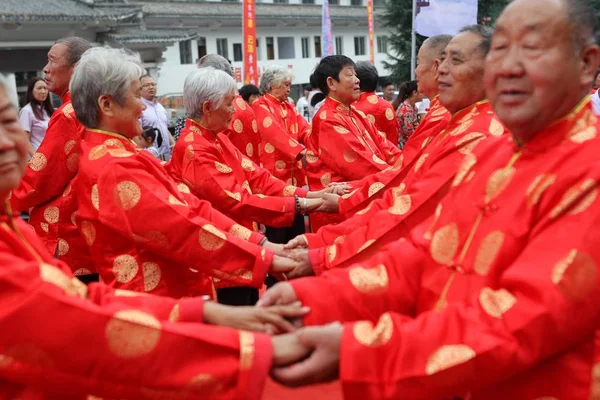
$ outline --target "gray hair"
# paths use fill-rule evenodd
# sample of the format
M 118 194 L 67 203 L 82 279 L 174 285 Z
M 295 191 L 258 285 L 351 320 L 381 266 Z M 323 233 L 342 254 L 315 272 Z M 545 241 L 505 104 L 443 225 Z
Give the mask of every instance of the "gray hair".
M 217 54 L 212 53 L 204 56 L 199 59 L 197 63 L 197 67 L 200 68 L 209 67 L 226 72 L 228 75 L 233 76 L 232 66 L 228 60 L 221 56 Z
M 288 68 L 278 65 L 273 65 L 266 68 L 260 78 L 260 82 L 259 86 L 262 92 L 266 94 L 270 92 L 272 87 L 276 87 L 282 85 L 285 81 L 289 79 L 291 80 L 293 76 L 291 72 Z
M 235 93 L 236 87 L 236 83 L 234 79 L 223 71 L 210 67 L 204 67 L 190 73 L 186 78 L 184 84 L 184 105 L 187 115 L 194 119 L 198 119 L 202 117 L 202 106 L 207 101 L 211 103 L 215 108 L 219 108 L 223 104 L 224 98 L 228 93 Z
M 435 58 L 441 58 L 442 54 L 444 50 L 452 39 L 453 37 L 452 35 L 442 34 L 440 35 L 436 35 L 430 37 L 424 41 L 422 46 L 424 46 L 427 50 L 432 52 Z
M 59 39 L 54 44 L 64 44 L 67 48 L 68 53 L 67 58 L 67 62 L 68 66 L 75 65 L 81 58 L 84 53 L 93 46 L 86 40 L 80 37 L 76 37 L 67 37 Z
M 123 105 L 125 101 L 125 96 L 133 80 L 140 79 L 145 72 L 139 54 L 123 49 L 115 49 L 107 47 L 96 47 L 85 52 L 76 66 L 70 84 L 70 88 L 73 106 L 78 119 L 88 128 L 97 128 L 100 122 L 100 111 L 98 105 L 99 96 L 106 95 L 111 96 L 117 103 Z
M 588 45 L 597 43 L 598 23 L 596 16 L 596 12 L 591 5 L 590 0 L 565 0 L 564 4 L 567 8 L 567 14 L 575 45 L 577 51 Z
M 8 79 L 4 75 L 0 73 L 0 88 L 4 90 L 9 102 L 13 107 L 18 108 L 18 98 L 16 92 L 17 91 L 14 91 L 9 83 Z
M 491 47 L 492 38 L 494 31 L 492 27 L 476 24 L 466 26 L 460 29 L 459 33 L 470 32 L 475 34 L 481 38 L 481 42 L 477 47 L 481 54 L 485 57 L 488 53 Z

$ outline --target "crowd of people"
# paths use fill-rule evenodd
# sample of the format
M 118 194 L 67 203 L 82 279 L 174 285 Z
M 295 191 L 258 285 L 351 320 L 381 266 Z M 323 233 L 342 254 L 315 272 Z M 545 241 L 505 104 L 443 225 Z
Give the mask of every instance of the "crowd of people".
M 95 46 L 78 37 L 61 38 L 49 49 L 44 81 L 32 82 L 21 118 L 0 74 L 0 251 L 0 393 L 2 398 L 136 398 L 260 399 L 267 376 L 290 387 L 340 380 L 345 399 L 595 399 L 600 397 L 600 286 L 599 125 L 590 96 L 600 62 L 595 15 L 587 0 L 513 0 L 498 18 L 495 30 L 481 25 L 466 26 L 455 36 L 441 35 L 428 38 L 418 51 L 417 81 L 401 88 L 397 103 L 411 113 L 422 96 L 432 101 L 418 127 L 408 116 L 400 130 L 394 107 L 375 93 L 378 77 L 374 66 L 340 55 L 323 57 L 315 69 L 304 100 L 324 96 L 310 123 L 289 99 L 292 76 L 285 67 L 267 67 L 257 90 L 238 90 L 228 60 L 209 54 L 186 79 L 183 90 L 186 118 L 176 141 L 153 125 L 165 122 L 155 100 L 156 86 L 135 52 Z M 26 120 L 48 118 L 45 136 L 34 152 L 31 141 L 43 128 Z M 47 103 L 48 90 L 63 99 L 55 112 Z M 145 150 L 161 137 L 156 154 Z M 19 217 L 22 211 L 29 212 L 29 225 Z

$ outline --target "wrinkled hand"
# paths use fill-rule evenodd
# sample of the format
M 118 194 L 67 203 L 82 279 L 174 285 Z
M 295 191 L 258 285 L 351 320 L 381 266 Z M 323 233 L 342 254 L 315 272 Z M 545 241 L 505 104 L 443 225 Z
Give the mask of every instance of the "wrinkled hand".
M 306 213 L 311 213 L 316 211 L 320 208 L 324 201 L 322 198 L 307 198 L 305 199 L 300 202 L 302 210 Z
M 273 367 L 283 367 L 295 362 L 298 362 L 305 358 L 310 353 L 311 349 L 304 346 L 300 343 L 296 334 L 292 333 L 290 334 L 280 335 L 272 338 L 273 352 Z
M 269 270 L 269 273 L 274 276 L 277 280 L 282 281 L 287 280 L 286 274 L 296 268 L 299 264 L 298 262 L 292 259 L 285 256 L 275 255 L 273 261 Z
M 323 196 L 323 202 L 319 208 L 315 211 L 321 212 L 330 213 L 339 213 L 339 202 L 340 196 L 336 194 L 325 193 Z
M 275 285 L 266 291 L 256 305 L 260 307 L 266 307 L 276 305 L 286 305 L 294 303 L 298 300 L 295 292 L 293 288 L 289 283 L 285 282 L 280 282 Z
M 315 274 L 310 261 L 308 250 L 304 249 L 298 249 L 294 250 L 291 250 L 289 257 L 299 263 L 293 270 L 286 274 L 288 280 L 295 279 L 308 276 L 314 276 Z
M 307 307 L 302 307 L 300 302 L 294 302 L 288 305 L 279 305 L 268 307 L 239 307 L 227 306 L 211 302 L 207 302 L 204 306 L 204 321 L 210 324 L 229 327 L 242 330 L 264 332 L 272 335 L 281 333 L 294 331 L 296 328 L 289 320 L 295 320 L 301 318 L 310 311 Z
M 344 182 L 342 183 L 333 182 L 335 183 L 330 183 L 327 188 L 324 189 L 325 193 L 329 193 L 333 194 L 342 195 L 349 193 L 352 189 L 352 186 Z
M 267 249 L 272 251 L 276 254 L 282 255 L 281 254 L 283 253 L 284 247 L 282 244 L 273 243 L 267 240 L 262 246 Z
M 308 248 L 308 241 L 304 235 L 298 235 L 293 239 L 288 242 L 284 247 L 285 250 L 299 249 L 302 248 Z
M 298 337 L 299 344 L 306 349 L 312 349 L 312 352 L 308 358 L 288 367 L 276 367 L 272 369 L 271 376 L 274 380 L 284 385 L 291 387 L 295 387 L 332 381 L 338 378 L 339 373 L 340 350 L 343 331 L 343 326 L 337 322 L 325 326 L 304 328 L 294 334 Z

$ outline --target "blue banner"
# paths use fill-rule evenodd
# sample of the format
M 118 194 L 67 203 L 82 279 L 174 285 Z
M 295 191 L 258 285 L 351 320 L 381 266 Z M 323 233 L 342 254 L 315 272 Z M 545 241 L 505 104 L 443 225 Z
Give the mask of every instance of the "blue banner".
M 328 56 L 334 54 L 333 43 L 333 37 L 331 25 L 331 20 L 329 7 L 328 0 L 323 0 L 322 15 L 322 57 Z

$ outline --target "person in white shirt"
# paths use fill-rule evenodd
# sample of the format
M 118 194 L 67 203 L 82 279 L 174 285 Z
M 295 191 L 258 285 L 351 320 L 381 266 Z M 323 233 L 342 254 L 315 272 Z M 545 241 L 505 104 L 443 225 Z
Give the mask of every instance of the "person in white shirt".
M 165 108 L 156 100 L 157 86 L 153 77 L 147 74 L 141 78 L 142 87 L 141 92 L 142 99 L 146 107 L 143 113 L 141 121 L 142 125 L 152 127 L 158 129 L 162 138 L 161 145 L 158 145 L 158 140 L 153 143 L 157 149 L 161 159 L 168 160 L 171 158 L 171 149 L 174 145 L 174 141 L 168 129 L 168 114 Z
M 296 104 L 296 108 L 299 113 L 308 121 L 309 113 L 309 107 L 308 96 L 311 90 L 312 89 L 310 85 L 305 85 L 304 88 L 303 92 L 303 96 L 299 98 Z

